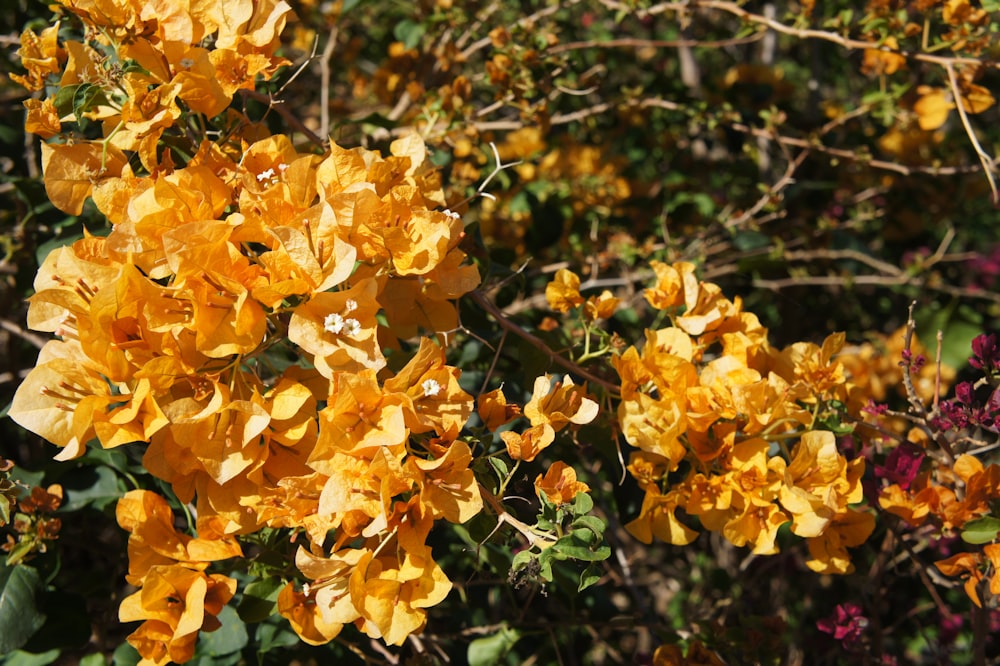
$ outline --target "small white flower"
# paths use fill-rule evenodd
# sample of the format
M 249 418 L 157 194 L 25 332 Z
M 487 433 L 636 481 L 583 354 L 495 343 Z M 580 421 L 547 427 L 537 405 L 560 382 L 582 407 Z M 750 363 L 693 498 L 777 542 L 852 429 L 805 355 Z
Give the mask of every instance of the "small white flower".
M 273 168 L 269 168 L 257 175 L 258 182 L 262 182 L 266 180 L 272 180 L 275 176 L 275 172 Z
M 349 337 L 354 337 L 361 332 L 361 324 L 357 319 L 351 318 L 343 320 L 344 334 Z
M 459 213 L 454 212 L 449 209 L 446 209 L 442 212 L 447 216 L 454 219 L 459 219 L 460 217 Z
M 356 300 L 352 299 L 347 299 L 344 306 L 345 313 L 350 313 L 358 309 L 358 304 Z
M 425 396 L 430 397 L 438 395 L 443 387 L 434 379 L 428 379 L 420 384 Z
M 284 162 L 278 164 L 278 169 L 281 174 L 285 174 L 284 173 L 289 167 L 290 166 L 286 163 L 282 163 Z
M 355 320 L 346 320 L 339 314 L 334 313 L 327 315 L 324 319 L 324 323 L 323 327 L 325 331 L 335 334 L 340 334 L 344 329 L 347 321 L 357 321 Z
M 187 69 L 191 68 L 194 65 L 194 61 L 190 58 L 182 58 L 179 62 L 179 64 L 182 68 Z

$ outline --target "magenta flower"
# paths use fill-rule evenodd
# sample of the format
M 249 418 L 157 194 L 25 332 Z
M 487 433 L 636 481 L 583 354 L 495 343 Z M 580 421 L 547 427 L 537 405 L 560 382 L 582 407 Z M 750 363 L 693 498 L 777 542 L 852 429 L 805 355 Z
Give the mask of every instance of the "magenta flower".
M 832 634 L 835 639 L 841 642 L 844 648 L 848 650 L 853 650 L 860 646 L 862 636 L 869 623 L 868 619 L 862 615 L 862 606 L 851 603 L 845 603 L 837 606 L 833 615 L 817 621 L 817 628 L 824 633 Z
M 995 334 L 981 334 L 973 339 L 972 344 L 973 355 L 969 360 L 970 367 L 983 371 L 988 377 L 1000 368 L 1000 351 L 997 347 L 997 340 Z
M 875 465 L 875 477 L 882 479 L 886 479 L 891 483 L 898 484 L 904 491 L 908 488 L 919 472 L 920 466 L 925 456 L 923 449 L 911 442 L 905 442 L 892 450 L 887 457 L 885 465 Z

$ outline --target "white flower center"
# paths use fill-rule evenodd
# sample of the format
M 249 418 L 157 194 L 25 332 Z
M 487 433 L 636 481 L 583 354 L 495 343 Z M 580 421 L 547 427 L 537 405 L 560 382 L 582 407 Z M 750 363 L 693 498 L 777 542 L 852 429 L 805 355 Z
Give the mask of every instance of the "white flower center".
M 356 337 L 361 331 L 361 323 L 356 319 L 352 318 L 344 319 L 344 334 L 349 337 Z
M 341 333 L 345 326 L 345 319 L 339 314 L 334 313 L 332 314 L 328 314 L 324 319 L 324 330 L 336 335 Z

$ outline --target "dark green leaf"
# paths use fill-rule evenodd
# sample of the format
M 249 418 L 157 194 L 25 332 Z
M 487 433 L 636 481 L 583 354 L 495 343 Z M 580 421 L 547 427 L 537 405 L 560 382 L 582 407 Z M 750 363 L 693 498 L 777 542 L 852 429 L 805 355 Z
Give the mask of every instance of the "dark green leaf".
M 40 653 L 35 653 L 18 650 L 6 656 L 3 660 L 3 666 L 46 666 L 53 663 L 59 659 L 60 652 L 57 648 Z
M 203 658 L 208 657 L 215 659 L 221 656 L 237 652 L 248 644 L 248 636 L 245 624 L 236 611 L 230 606 L 225 606 L 218 617 L 222 624 L 220 628 L 212 632 L 204 632 L 200 635 L 196 655 Z M 212 661 L 204 663 L 222 663 L 217 661 Z
M 580 581 L 577 592 L 581 592 L 587 588 L 597 583 L 601 579 L 602 573 L 601 569 L 595 564 L 591 562 L 580 575 Z
M 276 648 L 287 647 L 293 646 L 299 644 L 300 640 L 296 633 L 286 626 L 273 624 L 263 624 L 257 627 L 256 635 L 256 639 L 258 646 L 258 652 L 262 654 Z
M 573 521 L 572 526 L 576 529 L 588 529 L 592 531 L 599 537 L 603 535 L 606 525 L 602 520 L 594 516 L 582 516 Z
M 63 485 L 66 492 L 66 500 L 61 508 L 65 511 L 76 511 L 90 504 L 100 511 L 114 503 L 124 494 L 124 489 L 120 484 L 118 475 L 110 467 L 86 467 L 76 470 L 64 481 Z
M 237 609 L 240 618 L 247 623 L 256 623 L 261 622 L 273 615 L 279 593 L 284 584 L 280 579 L 274 578 L 255 581 L 247 585 L 240 603 Z
M 45 617 L 37 608 L 37 596 L 42 586 L 38 572 L 30 566 L 21 565 L 16 567 L 0 566 L 0 628 L 0 654 L 5 654 L 21 647 L 44 623 Z

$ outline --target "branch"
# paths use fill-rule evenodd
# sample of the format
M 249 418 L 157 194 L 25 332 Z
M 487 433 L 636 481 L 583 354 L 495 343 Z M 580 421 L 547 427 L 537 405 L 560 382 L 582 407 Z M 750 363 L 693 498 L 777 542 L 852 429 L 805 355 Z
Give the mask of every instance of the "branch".
M 964 129 L 981 163 L 992 193 L 994 204 L 1000 203 L 1000 195 L 992 172 L 994 164 L 993 158 L 988 155 L 982 147 L 972 127 L 965 109 L 955 72 L 951 63 L 945 63 L 945 67 L 955 104 Z
M 563 357 L 551 349 L 544 341 L 528 332 L 508 319 L 502 311 L 495 305 L 478 289 L 467 294 L 470 298 L 492 316 L 501 328 L 520 337 L 536 348 L 543 352 L 554 363 L 562 367 L 569 372 L 586 380 L 592 384 L 596 384 L 601 386 L 611 393 L 620 395 L 620 386 L 599 377 L 586 370 L 575 363 Z
M 42 349 L 45 345 L 47 340 L 39 336 L 24 329 L 13 322 L 5 318 L 0 318 L 0 329 L 6 330 L 10 333 L 19 337 L 38 349 Z
M 312 142 L 320 146 L 325 145 L 325 140 L 307 127 L 289 110 L 282 100 L 277 100 L 271 95 L 248 89 L 242 89 L 239 91 L 244 97 L 268 104 L 268 110 L 275 110 L 289 126 L 294 130 L 303 134 Z
M 850 38 L 833 32 L 808 28 L 797 28 L 767 17 L 749 12 L 736 3 L 722 0 L 694 0 L 690 3 L 666 3 L 652 7 L 644 12 L 650 15 L 664 11 L 690 10 L 696 8 L 714 9 L 731 14 L 748 23 L 756 24 L 779 33 L 802 39 L 813 39 L 830 42 L 851 50 L 875 50 L 890 53 L 894 53 L 913 60 L 945 66 L 960 64 L 1000 68 L 999 63 L 988 63 L 976 58 L 956 56 L 942 56 L 904 50 L 893 50 L 878 42 Z

